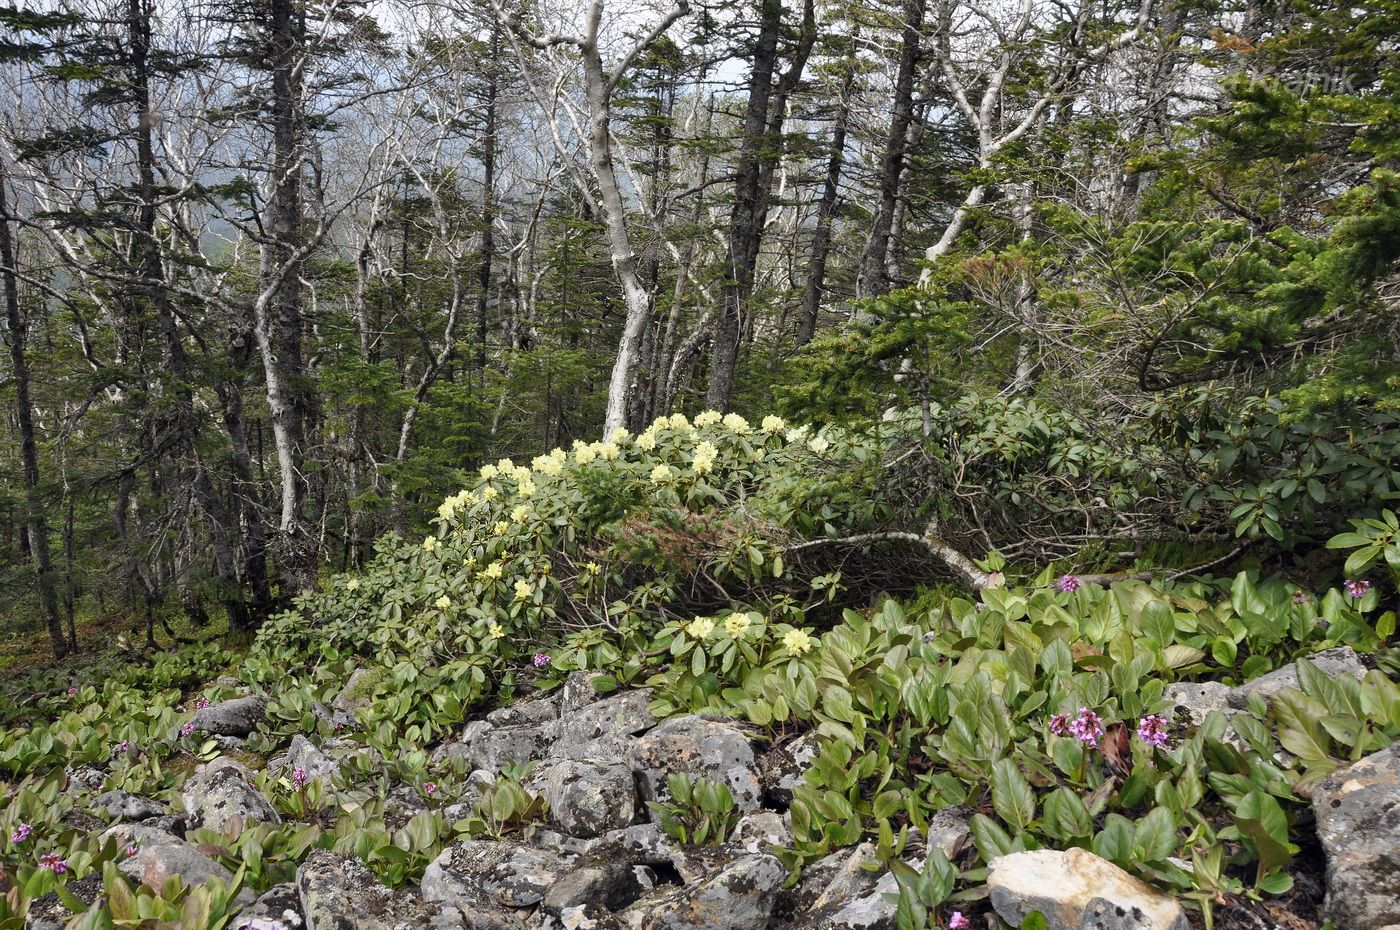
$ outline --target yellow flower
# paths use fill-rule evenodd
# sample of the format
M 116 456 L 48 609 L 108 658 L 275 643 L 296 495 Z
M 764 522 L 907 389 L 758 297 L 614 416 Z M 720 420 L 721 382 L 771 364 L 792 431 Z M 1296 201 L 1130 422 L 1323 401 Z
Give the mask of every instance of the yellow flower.
M 511 519 L 517 523 L 523 523 L 528 517 L 530 512 L 528 507 L 522 504 L 517 506 L 512 510 Z
M 350 591 L 354 591 L 358 589 L 359 585 L 358 579 L 351 578 L 346 583 L 346 589 Z
M 494 525 L 494 531 L 496 535 L 503 535 L 509 531 L 510 526 L 507 521 L 501 520 L 503 521 L 497 521 Z
M 704 640 L 712 633 L 715 627 L 715 623 L 712 619 L 705 617 L 700 617 L 693 620 L 686 627 L 686 632 L 692 637 L 697 640 Z
M 597 448 L 593 444 L 576 441 L 574 445 L 573 450 L 576 462 L 581 465 L 589 464 L 597 458 L 598 454 Z
M 654 483 L 665 483 L 671 480 L 672 474 L 670 466 L 663 464 L 658 464 L 652 471 L 650 475 L 650 480 Z
M 521 498 L 528 498 L 536 492 L 537 488 L 533 481 L 529 477 L 525 477 L 517 486 L 517 492 Z
M 638 447 L 645 451 L 652 451 L 656 445 L 656 440 L 653 432 L 649 429 L 638 437 L 636 443 Z
M 533 593 L 533 586 L 527 581 L 523 579 L 516 581 L 514 587 L 516 600 L 523 600 L 530 598 Z
M 590 575 L 595 576 L 599 575 L 601 572 L 601 566 L 595 562 L 589 562 L 584 567 L 585 572 Z
M 440 610 L 446 610 L 451 606 L 452 602 L 449 596 L 443 595 L 436 599 L 435 606 Z
M 748 457 L 751 461 L 756 463 L 764 461 L 765 456 L 765 450 L 760 446 L 751 450 Z
M 494 580 L 502 578 L 503 572 L 503 566 L 498 562 L 494 562 L 481 572 L 483 577 Z
M 785 421 L 780 417 L 773 415 L 769 415 L 764 417 L 761 423 L 761 429 L 764 433 L 771 434 L 781 433 L 786 427 Z
M 690 424 L 684 414 L 678 412 L 671 415 L 666 422 L 673 430 L 682 430 L 690 428 Z
M 492 623 L 489 628 L 488 633 L 494 639 L 499 639 L 505 637 L 505 630 L 497 623 Z
M 473 555 L 469 555 L 464 561 L 465 567 L 469 568 L 474 567 L 477 563 L 477 558 Z
M 567 455 L 562 449 L 556 448 L 546 455 L 538 456 L 533 460 L 532 465 L 537 471 L 550 476 L 558 476 L 562 471 Z
M 707 410 L 697 415 L 694 419 L 694 424 L 698 427 L 706 427 L 714 425 L 720 422 L 722 418 L 719 412 L 712 410 Z
M 440 542 L 437 537 L 433 535 L 428 535 L 423 541 L 421 546 L 424 551 L 432 552 L 439 548 Z
M 483 501 L 489 502 L 498 496 L 499 492 L 495 487 L 487 486 L 481 492 Z
M 801 426 L 788 430 L 786 434 L 786 440 L 789 442 L 796 442 L 804 440 L 807 434 L 809 428 L 806 424 Z
M 823 436 L 816 436 L 808 442 L 808 446 L 811 451 L 819 455 L 825 453 L 828 449 L 830 445 L 829 441 Z
M 812 638 L 804 631 L 797 629 L 792 629 L 784 635 L 782 642 L 789 652 L 794 655 L 804 654 L 811 650 L 813 643 Z
M 442 519 L 450 519 L 459 507 L 459 501 L 456 495 L 445 499 L 439 507 L 437 512 Z
M 496 477 L 498 473 L 498 469 L 496 465 L 488 463 L 480 468 L 480 477 L 484 480 L 488 481 Z
M 724 624 L 726 632 L 734 639 L 741 638 L 751 625 L 751 621 L 748 615 L 743 613 L 732 613 L 726 619 Z
M 723 423 L 726 428 L 735 433 L 746 433 L 750 430 L 750 426 L 745 418 L 735 413 L 728 413 L 723 418 Z
M 717 456 L 718 451 L 712 443 L 706 441 L 698 444 L 695 449 L 692 468 L 696 474 L 705 474 L 710 472 Z
M 510 458 L 502 458 L 496 463 L 496 467 L 500 472 L 508 475 L 515 471 L 516 466 Z
M 610 441 L 596 444 L 596 448 L 597 454 L 603 459 L 607 461 L 615 460 L 618 456 L 620 451 L 616 442 Z

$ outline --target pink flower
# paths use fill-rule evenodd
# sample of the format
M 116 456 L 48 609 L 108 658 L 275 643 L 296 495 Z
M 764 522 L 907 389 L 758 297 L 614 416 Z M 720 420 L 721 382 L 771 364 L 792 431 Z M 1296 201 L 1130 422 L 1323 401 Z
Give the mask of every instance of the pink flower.
M 196 728 L 195 722 L 192 720 L 187 722 L 181 727 L 179 732 L 181 736 L 188 736 L 194 733 Z
M 17 844 L 22 843 L 28 839 L 33 831 L 33 826 L 28 823 L 20 823 L 10 837 L 12 843 Z
M 66 873 L 68 869 L 68 865 L 61 855 L 56 853 L 48 853 L 41 856 L 39 862 L 39 866 L 49 870 L 56 874 L 62 874 Z
M 1307 592 L 1300 590 L 1291 595 L 1293 603 L 1300 605 L 1305 605 L 1309 603 L 1311 599 Z
M 1096 744 L 1104 735 L 1101 717 L 1088 708 L 1081 708 L 1078 714 L 1069 724 L 1069 731 L 1080 742 L 1089 745 Z
M 1082 586 L 1082 581 L 1079 577 L 1072 574 L 1065 574 L 1058 579 L 1055 583 L 1056 588 L 1061 592 L 1072 593 L 1077 590 Z
M 1168 735 L 1165 720 L 1156 714 L 1146 716 L 1139 721 L 1137 732 L 1140 738 L 1150 746 L 1157 747 L 1164 746 L 1168 739 Z
M 210 707 L 210 702 L 204 697 L 202 696 L 197 698 L 194 705 L 197 710 L 201 710 Z
M 1354 599 L 1360 599 L 1368 593 L 1371 587 L 1371 581 L 1364 579 L 1344 581 L 1344 585 L 1350 597 Z
M 125 856 L 131 857 L 136 856 L 139 851 L 138 846 L 134 844 L 129 844 L 124 849 Z
M 1050 718 L 1049 727 L 1051 733 L 1058 736 L 1067 736 L 1070 732 L 1068 715 L 1064 713 L 1056 713 Z
M 72 697 L 78 695 L 79 691 L 78 687 L 72 685 L 67 691 L 68 696 Z
M 303 787 L 308 782 L 309 778 L 308 774 L 304 768 L 300 767 L 296 767 L 293 772 L 292 777 L 292 781 L 294 786 L 299 789 Z
M 967 930 L 971 925 L 971 921 L 960 911 L 955 911 L 951 916 L 948 922 L 948 926 L 949 930 Z
M 551 662 L 551 657 L 547 654 L 538 651 L 533 658 L 533 664 L 538 668 L 543 668 L 549 666 Z
M 422 785 L 422 789 L 424 793 L 431 796 L 436 792 L 437 788 L 434 782 L 424 782 Z
M 130 748 L 130 742 L 127 740 L 123 740 L 115 745 L 113 749 L 114 754 L 120 754 L 127 753 Z

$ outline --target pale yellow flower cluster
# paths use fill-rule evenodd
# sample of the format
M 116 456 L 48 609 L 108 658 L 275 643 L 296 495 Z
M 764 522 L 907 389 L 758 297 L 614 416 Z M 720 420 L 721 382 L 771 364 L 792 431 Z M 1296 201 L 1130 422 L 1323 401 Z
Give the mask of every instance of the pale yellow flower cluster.
M 659 464 L 653 468 L 650 477 L 651 482 L 659 484 L 669 482 L 672 477 L 672 471 L 669 465 Z
M 805 654 L 811 650 L 814 641 L 806 632 L 798 629 L 792 629 L 783 636 L 783 644 L 789 652 L 795 655 Z
M 428 535 L 423 541 L 421 546 L 424 551 L 431 552 L 436 551 L 440 546 L 440 540 L 434 535 Z
M 786 427 L 785 421 L 780 417 L 773 415 L 768 415 L 763 418 L 760 428 L 765 434 L 775 434 L 783 432 Z
M 751 626 L 751 619 L 747 614 L 741 613 L 732 613 L 725 621 L 724 625 L 727 632 L 731 638 L 737 639 L 743 636 Z
M 692 620 L 685 628 L 687 633 L 693 638 L 697 640 L 704 640 L 715 630 L 715 624 L 712 619 L 705 617 L 700 617 Z
M 435 605 L 439 610 L 447 610 L 452 604 L 451 598 L 445 595 L 436 598 Z
M 734 413 L 728 413 L 723 418 L 723 425 L 732 432 L 739 434 L 747 434 L 750 430 L 750 425 L 744 417 Z
M 561 474 L 564 466 L 567 462 L 568 454 L 562 449 L 556 448 L 546 454 L 535 457 L 531 464 L 534 470 L 548 476 L 555 477 Z
M 692 466 L 694 473 L 702 475 L 711 472 L 718 453 L 717 449 L 711 442 L 703 441 L 696 446 Z
M 534 590 L 532 585 L 524 579 L 516 580 L 514 587 L 516 599 L 523 601 L 529 599 L 532 595 Z

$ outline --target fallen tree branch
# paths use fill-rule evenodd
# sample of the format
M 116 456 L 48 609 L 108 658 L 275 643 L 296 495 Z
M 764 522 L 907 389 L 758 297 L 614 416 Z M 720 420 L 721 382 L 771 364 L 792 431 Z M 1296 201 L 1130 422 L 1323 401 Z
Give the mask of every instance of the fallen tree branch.
M 1195 574 L 1231 561 L 1252 546 L 1252 541 L 1246 541 L 1220 557 L 1183 569 L 1157 569 L 1138 572 L 1128 572 L 1108 573 L 1077 576 L 1080 581 L 1105 585 L 1120 581 L 1132 580 L 1151 581 L 1157 578 L 1170 581 L 1188 575 Z
M 838 538 L 827 538 L 809 541 L 791 546 L 786 551 L 793 552 L 824 545 L 860 545 L 868 543 L 891 541 L 902 541 L 923 547 L 944 563 L 946 567 L 976 589 L 1000 586 L 1003 580 L 1001 573 L 990 574 L 983 571 L 968 557 L 956 549 L 935 533 L 926 530 L 924 534 L 904 531 L 885 531 Z

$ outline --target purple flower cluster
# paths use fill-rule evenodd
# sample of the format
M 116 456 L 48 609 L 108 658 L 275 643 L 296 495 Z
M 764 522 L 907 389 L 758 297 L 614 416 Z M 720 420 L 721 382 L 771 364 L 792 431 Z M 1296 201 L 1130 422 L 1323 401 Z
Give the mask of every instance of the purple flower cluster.
M 33 827 L 30 823 L 19 823 L 10 838 L 12 843 L 17 844 L 25 842 L 33 832 Z
M 122 740 L 121 742 L 114 745 L 113 749 L 113 753 L 117 755 L 127 753 L 130 748 L 130 742 L 127 740 Z
M 68 689 L 67 693 L 69 697 L 77 696 L 79 690 L 77 686 L 72 686 Z
M 62 874 L 66 873 L 68 869 L 68 865 L 66 861 L 60 854 L 54 853 L 49 853 L 41 855 L 39 862 L 39 866 L 49 870 L 56 874 Z
M 1065 713 L 1056 713 L 1050 717 L 1049 727 L 1051 734 L 1058 736 L 1068 736 L 1070 732 L 1069 725 L 1069 715 Z
M 1072 593 L 1080 588 L 1083 582 L 1078 576 L 1071 574 L 1065 574 L 1055 582 L 1055 586 L 1059 591 L 1067 593 Z
M 533 657 L 533 663 L 536 668 L 543 668 L 549 666 L 551 663 L 551 658 L 548 654 L 541 652 L 536 652 Z
M 196 726 L 194 721 L 190 720 L 181 727 L 179 732 L 182 737 L 191 735 L 195 732 Z
M 1366 595 L 1371 588 L 1371 582 L 1366 579 L 1349 580 L 1344 581 L 1344 585 L 1350 597 L 1354 599 L 1360 599 Z
M 1068 727 L 1070 734 L 1082 743 L 1090 745 L 1096 744 L 1104 735 L 1101 716 L 1087 708 L 1081 708 L 1079 712 L 1074 719 L 1070 721 Z
M 1154 747 L 1161 747 L 1167 742 L 1168 736 L 1165 720 L 1156 714 L 1145 716 L 1140 720 L 1137 729 L 1137 733 L 1144 743 Z
M 971 925 L 971 921 L 960 911 L 954 911 L 948 922 L 948 926 L 949 930 L 967 930 Z
M 293 772 L 292 777 L 293 786 L 299 789 L 305 786 L 309 779 L 307 771 L 301 767 L 296 767 Z
M 197 710 L 201 710 L 209 707 L 210 703 L 207 698 L 200 696 L 202 697 L 197 698 L 194 705 Z
M 434 782 L 424 782 L 421 787 L 424 793 L 430 796 L 436 793 L 437 787 Z

